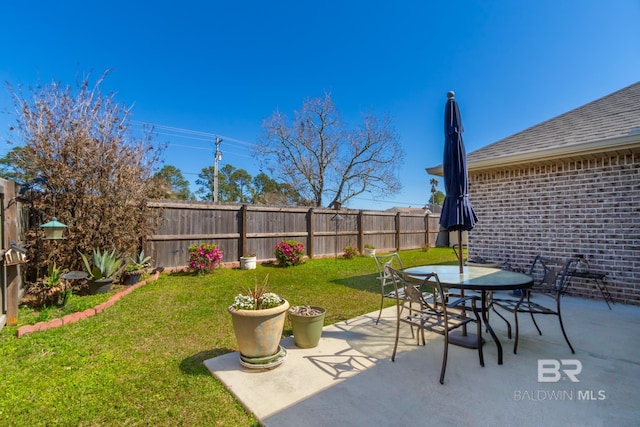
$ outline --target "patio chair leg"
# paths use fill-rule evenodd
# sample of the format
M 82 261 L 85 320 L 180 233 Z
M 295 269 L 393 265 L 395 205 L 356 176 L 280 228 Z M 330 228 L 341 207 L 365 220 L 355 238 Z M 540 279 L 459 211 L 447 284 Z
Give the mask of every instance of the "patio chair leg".
M 539 335 L 542 335 L 541 329 L 539 327 L 535 319 L 533 312 L 530 312 L 531 317 L 534 324 L 536 328 L 539 333 Z
M 569 340 L 564 327 L 560 311 L 560 307 L 558 303 L 558 309 L 557 311 L 561 330 L 565 339 L 571 350 L 572 354 L 576 354 L 573 347 Z
M 515 327 L 515 334 L 514 347 L 514 351 L 513 349 L 514 354 L 517 354 L 517 350 L 519 335 L 519 326 L 517 314 L 517 309 L 514 313 Z
M 398 311 L 397 321 L 396 328 L 396 333 L 394 347 L 392 355 L 392 361 L 395 361 L 395 357 L 397 349 L 399 339 L 400 319 L 400 312 Z
M 440 378 L 440 383 L 444 385 L 444 380 L 446 369 L 448 353 L 448 332 L 445 331 L 445 338 L 443 355 L 443 359 Z
M 508 334 L 508 339 L 511 339 L 512 337 L 512 331 L 510 322 L 495 309 L 495 307 L 492 307 L 493 311 L 507 324 Z
M 482 333 L 482 322 L 478 320 L 477 325 L 477 335 L 478 339 L 477 341 L 478 349 L 479 361 L 481 366 L 484 367 L 483 345 L 482 346 L 483 342 L 481 331 Z
M 376 321 L 376 326 L 379 322 L 381 317 L 381 315 L 384 305 L 384 295 L 382 295 L 381 298 L 381 303 L 378 317 Z

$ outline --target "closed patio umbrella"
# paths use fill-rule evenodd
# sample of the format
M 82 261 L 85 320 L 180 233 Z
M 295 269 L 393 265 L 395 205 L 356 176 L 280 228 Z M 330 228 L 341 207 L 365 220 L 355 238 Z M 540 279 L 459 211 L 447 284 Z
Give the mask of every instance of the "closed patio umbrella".
M 446 194 L 440 218 L 440 227 L 446 230 L 458 232 L 460 274 L 463 271 L 462 231 L 468 231 L 474 228 L 477 218 L 469 200 L 468 191 L 468 174 L 465 149 L 462 136 L 464 130 L 458 105 L 456 101 L 454 91 L 447 93 L 448 100 L 446 104 L 444 125 L 445 135 L 444 160 L 443 165 L 445 190 Z

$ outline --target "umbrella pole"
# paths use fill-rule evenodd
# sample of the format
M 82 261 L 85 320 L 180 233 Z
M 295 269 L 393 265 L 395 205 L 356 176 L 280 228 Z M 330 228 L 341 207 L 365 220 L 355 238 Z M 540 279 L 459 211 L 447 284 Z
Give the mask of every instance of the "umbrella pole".
M 458 235 L 459 255 L 459 271 L 461 275 L 463 272 L 463 248 L 462 235 L 462 231 L 460 228 L 458 231 Z
M 457 232 L 458 232 L 459 260 L 459 270 L 460 274 L 463 274 L 463 249 L 462 234 L 462 230 L 458 228 Z M 463 336 L 467 336 L 467 331 L 466 324 L 464 324 L 462 328 L 462 334 Z M 464 289 L 461 289 L 461 297 L 464 298 Z M 464 310 L 463 311 L 463 315 L 465 315 L 466 314 Z
M 467 326 L 466 324 L 461 327 L 461 330 L 452 331 L 449 335 L 449 343 L 467 348 L 474 349 L 478 347 L 477 339 L 477 335 L 472 333 L 467 333 Z M 458 243 L 460 251 L 458 260 L 459 262 L 460 274 L 463 274 L 463 255 L 462 230 L 458 230 Z M 460 297 L 464 299 L 464 289 L 460 289 Z M 464 305 L 463 307 L 463 315 L 465 314 Z M 471 302 L 475 305 L 475 300 Z

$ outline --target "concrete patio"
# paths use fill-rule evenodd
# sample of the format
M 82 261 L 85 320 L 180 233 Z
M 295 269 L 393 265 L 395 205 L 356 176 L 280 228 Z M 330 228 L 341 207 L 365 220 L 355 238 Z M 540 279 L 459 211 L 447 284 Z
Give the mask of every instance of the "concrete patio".
M 640 306 L 615 305 L 610 311 L 604 301 L 563 297 L 563 320 L 577 354 L 571 353 L 562 336 L 556 316 L 539 316 L 539 323 L 544 335 L 538 335 L 528 315 L 522 316 L 518 354 L 513 355 L 513 340 L 508 340 L 505 323 L 494 314 L 490 320 L 504 348 L 504 365 L 497 365 L 497 351 L 488 334 L 484 334 L 485 367 L 480 367 L 476 351 L 450 345 L 445 385 L 438 383 L 442 354 L 443 337 L 428 333 L 426 346 L 417 346 L 406 324 L 401 327 L 401 346 L 395 362 L 390 360 L 395 332 L 395 307 L 385 309 L 380 323 L 376 325 L 377 312 L 325 327 L 319 346 L 311 349 L 298 349 L 291 336 L 281 341 L 288 352 L 287 361 L 270 371 L 254 371 L 241 367 L 238 353 L 230 353 L 205 361 L 205 365 L 264 426 L 365 426 L 450 425 L 638 426 L 640 418 L 640 408 L 637 395 L 640 385 Z M 574 381 L 566 374 L 556 382 L 538 382 L 538 359 L 553 359 L 570 373 L 578 361 L 583 367 Z M 554 378 L 552 369 L 544 378 Z

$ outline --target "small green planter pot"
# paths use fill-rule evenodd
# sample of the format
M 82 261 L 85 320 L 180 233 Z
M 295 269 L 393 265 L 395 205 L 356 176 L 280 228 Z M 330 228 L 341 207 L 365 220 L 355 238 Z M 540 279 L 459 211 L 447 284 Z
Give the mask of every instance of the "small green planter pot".
M 308 316 L 300 315 L 288 312 L 289 317 L 292 327 L 294 339 L 296 346 L 302 348 L 312 348 L 317 346 L 321 337 L 326 313 L 325 307 L 311 306 L 311 308 L 321 311 L 321 314 L 314 316 Z

